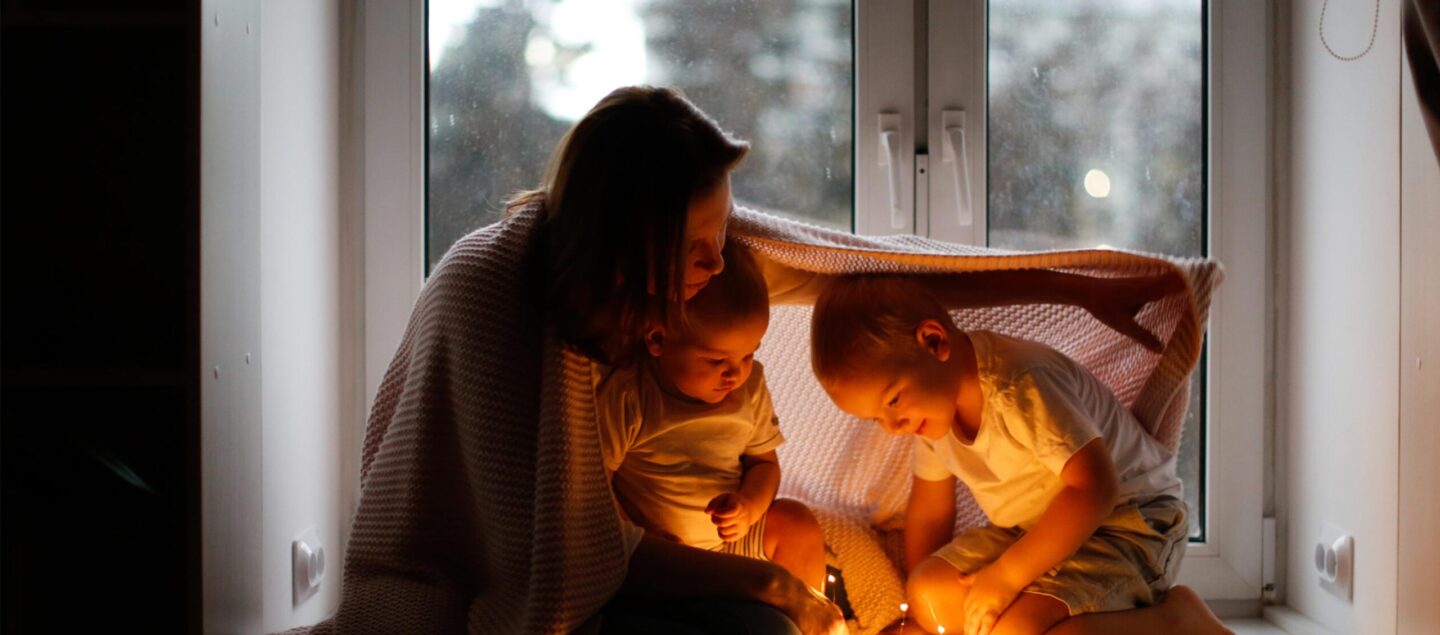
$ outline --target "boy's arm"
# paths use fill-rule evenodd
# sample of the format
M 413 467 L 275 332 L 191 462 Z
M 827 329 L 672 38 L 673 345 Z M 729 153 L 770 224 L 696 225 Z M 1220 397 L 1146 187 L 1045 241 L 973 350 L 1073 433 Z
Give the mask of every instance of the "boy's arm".
M 742 472 L 740 491 L 718 495 L 707 506 L 706 512 L 711 514 L 721 538 L 727 541 L 735 540 L 743 537 L 750 527 L 769 509 L 777 493 L 780 477 L 780 469 L 776 452 L 772 450 L 761 454 L 741 456 Z
M 1065 486 L 1031 528 L 996 560 L 975 575 L 966 603 L 966 633 L 988 634 L 999 616 L 1027 585 L 1077 551 L 1113 510 L 1118 492 L 1118 477 L 1107 447 L 1102 439 L 1096 437 L 1068 459 L 1060 475 Z
M 917 476 L 912 479 L 912 490 L 908 500 L 904 533 L 905 543 L 905 564 L 907 573 L 929 556 L 952 539 L 956 512 L 955 499 L 956 478 L 952 476 L 936 481 L 922 479 Z

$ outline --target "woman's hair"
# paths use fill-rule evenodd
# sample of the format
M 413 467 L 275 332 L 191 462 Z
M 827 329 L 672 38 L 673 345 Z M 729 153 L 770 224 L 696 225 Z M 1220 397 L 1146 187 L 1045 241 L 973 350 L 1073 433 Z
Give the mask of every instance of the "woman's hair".
M 767 284 L 757 263 L 747 248 L 734 241 L 728 241 L 721 252 L 726 263 L 723 270 L 711 278 L 708 284 L 691 299 L 685 302 L 683 321 L 673 325 L 681 333 L 689 332 L 712 333 L 744 322 L 759 316 L 769 317 L 769 297 Z
M 561 336 L 590 357 L 609 364 L 624 364 L 632 360 L 641 342 L 647 316 L 664 316 L 669 323 L 681 312 L 687 252 L 687 218 L 690 201 L 719 187 L 748 152 L 749 145 L 728 135 L 718 124 L 673 89 L 639 86 L 616 89 L 603 99 L 561 139 L 551 157 L 541 188 L 515 196 L 508 204 L 511 211 L 530 204 L 543 205 L 542 246 L 546 306 Z
M 830 386 L 837 382 L 859 377 L 862 372 L 920 349 L 915 337 L 917 327 L 928 318 L 952 325 L 951 316 L 925 285 L 914 277 L 898 276 L 864 275 L 838 278 L 822 292 L 816 302 L 811 319 L 812 368 L 822 385 Z

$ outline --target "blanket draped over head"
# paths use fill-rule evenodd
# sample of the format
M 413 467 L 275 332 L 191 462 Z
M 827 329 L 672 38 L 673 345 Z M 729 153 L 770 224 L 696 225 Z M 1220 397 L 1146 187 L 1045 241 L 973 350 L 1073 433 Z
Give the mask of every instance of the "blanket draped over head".
M 596 613 L 618 590 L 628 565 L 621 527 L 602 468 L 592 400 L 591 362 L 569 348 L 548 328 L 534 274 L 539 210 L 528 207 L 455 243 L 426 284 L 375 399 L 363 448 L 361 494 L 346 554 L 341 604 L 335 617 L 311 628 L 315 632 L 386 632 L 558 633 L 596 626 Z M 1109 278 L 1179 272 L 1188 282 L 1187 291 L 1147 305 L 1138 320 L 1166 343 L 1164 353 L 1153 354 L 1073 306 L 1033 305 L 964 310 L 955 314 L 962 328 L 985 328 L 1045 342 L 1074 357 L 1100 377 L 1167 447 L 1175 449 L 1185 408 L 1188 375 L 1198 359 L 1209 295 L 1221 272 L 1210 260 L 1175 260 L 1115 251 L 1015 253 L 947 244 L 911 236 L 858 237 L 742 209 L 731 219 L 730 236 L 750 247 L 767 268 L 828 274 L 859 272 L 943 274 L 988 270 L 1044 268 Z M 875 544 L 873 526 L 898 520 L 908 482 L 907 444 L 849 419 L 832 406 L 809 372 L 807 306 L 777 306 L 761 352 L 788 442 L 781 450 L 785 493 L 815 506 L 842 565 L 860 631 L 871 632 L 898 616 L 899 575 Z

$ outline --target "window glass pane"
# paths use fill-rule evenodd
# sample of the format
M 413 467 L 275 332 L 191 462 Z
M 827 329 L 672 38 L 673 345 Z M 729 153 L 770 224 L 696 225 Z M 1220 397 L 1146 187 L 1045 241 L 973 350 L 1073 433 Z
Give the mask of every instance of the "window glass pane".
M 851 230 L 852 104 L 853 100 L 852 7 L 849 0 L 736 1 L 732 0 L 509 0 L 432 0 L 428 5 L 430 71 L 428 132 L 427 257 L 432 266 L 456 239 L 499 218 L 505 200 L 516 191 L 537 186 L 552 148 L 567 128 L 613 88 L 637 83 L 676 86 L 724 127 L 752 144 L 752 152 L 732 183 L 737 201 L 840 229 Z
M 1186 256 L 1205 255 L 1204 5 L 1202 0 L 1096 0 L 1065 2 L 1046 0 L 991 0 L 988 5 L 988 241 L 991 246 L 1022 249 L 1048 249 L 1106 246 Z M 1194 376 L 1179 466 L 1191 509 L 1192 537 L 1203 539 L 1202 478 L 1203 368 Z

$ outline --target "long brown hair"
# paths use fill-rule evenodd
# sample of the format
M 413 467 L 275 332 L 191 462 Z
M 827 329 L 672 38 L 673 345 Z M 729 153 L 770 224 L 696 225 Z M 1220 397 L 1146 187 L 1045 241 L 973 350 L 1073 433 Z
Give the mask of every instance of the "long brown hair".
M 639 86 L 616 89 L 599 102 L 558 142 L 540 189 L 519 194 L 509 202 L 510 210 L 538 203 L 545 209 L 542 233 L 546 307 L 561 336 L 592 358 L 611 364 L 630 363 L 643 336 L 647 316 L 673 317 L 681 311 L 687 251 L 687 220 L 690 201 L 717 188 L 748 152 L 748 144 L 725 133 L 718 124 L 673 89 Z

